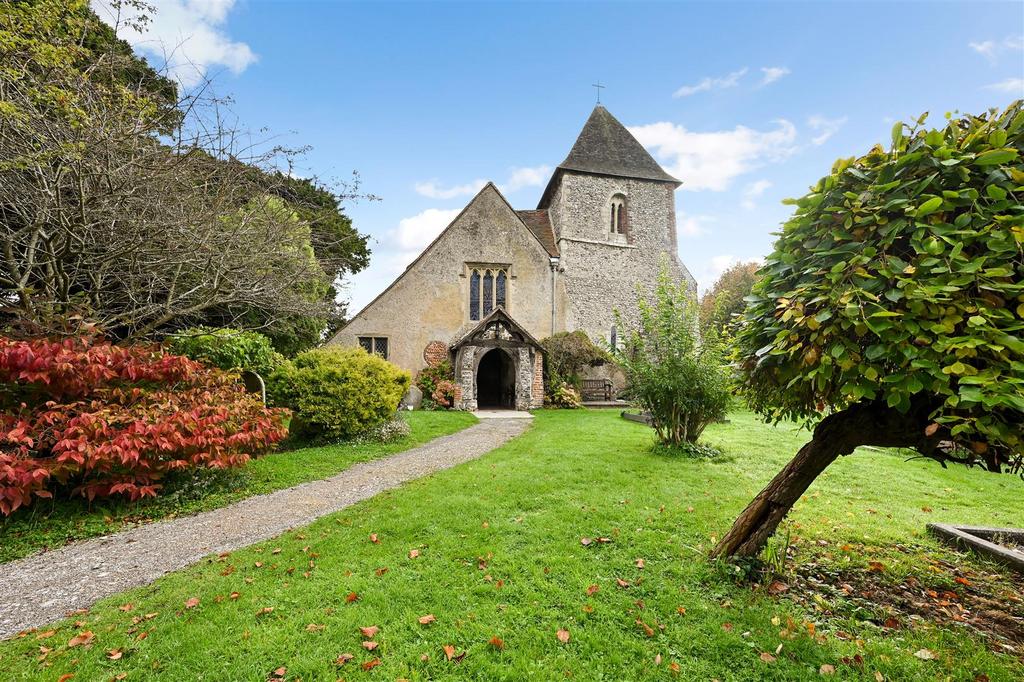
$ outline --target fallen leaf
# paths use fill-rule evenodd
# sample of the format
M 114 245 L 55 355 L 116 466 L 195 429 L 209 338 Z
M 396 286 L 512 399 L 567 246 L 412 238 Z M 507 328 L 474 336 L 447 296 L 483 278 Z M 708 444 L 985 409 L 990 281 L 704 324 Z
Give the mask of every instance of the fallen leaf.
M 272 676 L 273 678 L 282 679 L 284 678 L 287 672 L 287 667 L 281 666 L 273 671 Z
M 429 655 L 425 653 L 420 655 L 420 661 L 425 662 L 429 660 Z
M 200 599 L 196 597 L 193 597 L 188 599 L 185 603 L 185 608 L 190 609 L 194 608 L 200 604 Z
M 635 622 L 643 630 L 647 637 L 653 637 L 655 633 L 654 630 L 643 621 L 638 618 Z
M 137 641 L 141 641 L 146 639 L 149 635 L 149 631 L 144 631 L 140 633 L 139 633 L 137 637 L 136 638 Z
M 95 638 L 95 634 L 92 631 L 86 630 L 77 634 L 77 635 L 70 639 L 67 646 L 70 648 L 82 645 L 88 645 L 92 643 Z
M 134 606 L 132 603 L 127 603 L 118 607 L 120 611 L 127 612 L 133 610 Z
M 777 660 L 775 656 L 767 652 L 762 652 L 760 655 L 760 660 L 767 663 L 771 663 Z
M 319 624 L 311 623 L 306 626 L 306 632 L 315 632 L 324 630 L 326 626 L 323 624 Z
M 492 636 L 488 643 L 496 648 L 500 650 L 504 648 L 504 643 L 502 639 L 496 636 Z
M 882 572 L 885 570 L 885 566 L 881 562 L 875 561 L 869 561 L 868 564 L 870 572 Z
M 925 436 L 929 437 L 935 434 L 940 427 L 940 424 L 934 422 L 930 424 L 925 428 Z
M 256 616 L 260 616 L 269 614 L 274 611 L 274 607 L 263 607 L 256 612 Z
M 894 629 L 898 627 L 899 623 L 897 619 L 893 617 L 889 617 L 884 621 L 883 625 L 885 628 Z
M 586 593 L 588 596 L 592 596 L 599 591 L 599 585 L 593 584 L 587 587 Z
M 643 569 L 645 565 L 645 561 L 641 558 L 637 558 L 635 561 L 635 564 L 638 569 Z
M 240 597 L 240 593 L 236 591 L 234 591 L 229 595 L 231 600 L 236 600 Z
M 677 675 L 680 673 L 681 669 L 680 665 L 676 662 L 673 662 L 668 665 L 670 671 L 675 675 Z
M 274 548 L 276 549 L 272 550 L 272 554 L 275 555 L 281 554 L 282 550 L 281 548 Z
M 354 592 L 350 592 L 346 597 L 345 599 L 346 603 L 350 603 L 354 602 L 358 600 L 358 595 Z
M 590 538 L 586 537 L 582 537 L 580 541 L 583 546 L 589 546 L 593 542 Z
M 835 667 L 830 664 L 822 664 L 819 669 L 819 675 L 833 675 L 835 672 Z
M 564 629 L 559 629 L 556 633 L 557 639 L 564 644 L 569 642 L 570 638 L 570 632 Z
M 682 606 L 678 606 L 676 610 L 679 615 L 685 615 L 686 613 L 686 608 Z
M 725 622 L 721 624 L 721 629 L 727 632 L 731 632 L 733 629 L 733 625 L 729 622 Z
M 360 627 L 359 629 L 362 634 L 365 638 L 373 638 L 379 631 L 379 627 L 375 626 L 370 626 L 368 627 Z
M 369 537 L 370 542 L 377 544 L 379 544 L 379 542 L 378 535 L 375 533 L 371 533 Z
M 38 640 L 45 639 L 53 636 L 56 634 L 56 630 L 49 630 L 36 634 L 35 639 Z
M 965 586 L 970 586 L 971 582 L 966 578 L 962 577 L 956 577 L 954 581 Z
M 370 651 L 374 650 L 380 645 L 375 641 L 366 641 L 362 642 L 362 646 L 366 649 Z
M 384 575 L 384 574 L 388 572 L 389 568 L 387 567 L 380 567 L 375 570 L 375 574 L 379 577 Z
M 921 510 L 926 513 L 930 513 L 934 510 L 931 507 L 927 506 L 922 506 Z
M 59 677 L 57 682 L 66 682 L 74 678 L 74 674 L 70 673 L 65 673 L 67 674 L 64 674 Z
M 660 653 L 658 654 L 657 654 L 654 660 L 655 664 L 656 665 L 660 665 L 662 661 L 662 657 Z
M 447 660 L 451 661 L 455 654 L 455 647 L 451 645 L 445 645 L 442 647 Z
M 436 621 L 436 617 L 432 614 L 428 614 L 418 618 L 418 622 L 423 625 L 432 623 Z
M 884 682 L 884 676 L 879 671 L 875 671 L 874 675 L 876 682 Z
M 361 665 L 362 670 L 368 671 L 380 665 L 382 661 L 378 658 L 375 658 L 366 662 Z
M 775 596 L 783 593 L 789 590 L 789 585 L 779 580 L 773 580 L 769 585 L 767 589 L 769 594 Z
M 123 651 L 120 649 L 114 649 L 107 652 L 106 657 L 110 660 L 117 660 L 121 659 L 123 655 Z
M 412 551 L 411 549 L 408 555 L 410 559 L 418 558 L 420 554 L 419 550 L 413 549 Z
M 616 584 L 621 588 L 628 588 L 631 584 L 627 581 L 623 580 L 620 578 L 616 578 Z
M 335 661 L 335 664 L 341 666 L 354 659 L 354 655 L 349 653 L 341 653 Z
M 925 648 L 923 648 L 914 653 L 914 656 L 922 660 L 934 660 L 938 658 L 937 653 Z

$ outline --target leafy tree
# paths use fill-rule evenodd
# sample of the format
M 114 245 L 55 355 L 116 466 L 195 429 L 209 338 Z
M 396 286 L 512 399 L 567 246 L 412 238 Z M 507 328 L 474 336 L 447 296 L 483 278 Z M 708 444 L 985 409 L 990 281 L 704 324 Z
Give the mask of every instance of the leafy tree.
M 249 370 L 257 373 L 266 378 L 278 366 L 284 362 L 283 356 L 274 349 L 267 337 L 256 332 L 225 328 L 196 327 L 187 329 L 170 336 L 167 345 L 171 352 L 223 370 Z
M 719 278 L 710 290 L 704 294 L 700 302 L 700 313 L 701 329 L 721 335 L 732 322 L 737 315 L 742 312 L 746 304 L 745 297 L 749 295 L 757 278 L 756 274 L 760 265 L 754 262 L 736 264 L 727 269 Z
M 340 317 L 333 286 L 340 275 L 365 266 L 368 251 L 338 208 L 339 194 L 329 201 L 323 188 L 294 189 L 303 185 L 274 171 L 291 160 L 291 151 L 251 144 L 247 135 L 224 125 L 223 103 L 202 86 L 180 96 L 172 84 L 138 58 L 96 17 L 84 0 L 35 0 L 0 4 L 0 276 L 0 324 L 9 334 L 25 337 L 56 334 L 72 335 L 98 327 L 117 340 L 149 338 L 199 323 L 273 330 L 285 337 L 280 345 L 298 348 L 316 341 L 329 320 Z M 325 206 L 333 200 L 333 219 Z
M 617 314 L 617 324 L 623 331 L 623 348 L 618 354 L 618 360 L 627 377 L 627 390 L 634 401 L 651 416 L 651 424 L 663 444 L 674 447 L 696 443 L 708 424 L 724 417 L 730 401 L 727 376 L 720 347 L 714 334 L 699 339 L 697 306 L 689 289 L 670 280 L 667 269 L 662 268 L 657 281 L 652 302 L 642 295 L 638 296 L 638 323 L 630 329 Z
M 586 333 L 580 330 L 572 332 L 560 332 L 542 340 L 541 344 L 544 349 L 545 371 L 551 386 L 565 382 L 579 389 L 581 379 L 580 375 L 585 367 L 612 361 L 611 355 L 594 344 Z
M 895 125 L 889 151 L 877 145 L 863 157 L 840 160 L 796 205 L 756 283 L 736 340 L 736 359 L 751 405 L 768 420 L 797 419 L 816 424 L 812 438 L 741 514 L 713 552 L 717 555 L 755 555 L 794 503 L 829 463 L 863 445 L 909 448 L 944 465 L 953 462 L 992 471 L 1021 471 L 1024 434 L 1024 192 L 1024 107 L 1019 100 L 1003 111 L 951 119 L 944 128 L 924 129 L 924 116 L 912 126 Z

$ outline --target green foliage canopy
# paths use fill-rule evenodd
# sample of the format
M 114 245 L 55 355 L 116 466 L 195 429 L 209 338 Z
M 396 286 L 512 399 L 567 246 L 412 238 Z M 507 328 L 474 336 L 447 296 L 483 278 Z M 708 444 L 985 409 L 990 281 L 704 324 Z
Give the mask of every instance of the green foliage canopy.
M 757 272 L 760 266 L 755 262 L 734 264 L 722 274 L 709 291 L 705 293 L 700 302 L 700 311 L 701 329 L 710 331 L 720 335 L 734 322 L 735 316 L 742 312 L 746 305 L 745 298 L 749 295 L 754 284 L 757 280 Z
M 225 370 L 250 370 L 266 378 L 278 366 L 284 362 L 283 356 L 275 350 L 266 336 L 255 332 L 226 328 L 194 327 L 175 334 L 168 338 L 168 347 L 174 354 L 182 355 L 201 362 L 207 365 Z
M 803 197 L 794 201 L 795 212 L 782 231 L 750 297 L 736 341 L 736 357 L 752 408 L 772 419 L 816 420 L 824 412 L 872 402 L 905 415 L 920 412 L 927 415 L 918 449 L 936 460 L 983 465 L 992 470 L 1020 467 L 1024 422 L 1024 181 L 1024 108 L 1019 100 L 1002 111 L 950 119 L 943 128 L 925 129 L 923 116 L 913 126 L 895 125 L 889 151 L 877 146 L 860 158 L 843 159 Z

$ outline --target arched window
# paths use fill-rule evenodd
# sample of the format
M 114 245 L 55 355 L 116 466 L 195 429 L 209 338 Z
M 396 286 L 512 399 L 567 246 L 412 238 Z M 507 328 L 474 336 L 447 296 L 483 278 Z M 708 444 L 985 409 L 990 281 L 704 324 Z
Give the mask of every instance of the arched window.
M 627 228 L 627 222 L 626 199 L 622 193 L 613 195 L 610 202 L 610 234 L 626 234 Z
M 508 268 L 499 266 L 492 268 L 473 268 L 470 273 L 469 282 L 469 312 L 470 320 L 479 320 L 487 316 L 497 307 L 507 308 L 510 294 L 509 287 Z
M 480 272 L 474 269 L 470 278 L 470 320 L 480 320 Z
M 483 279 L 483 314 L 485 317 L 491 313 L 493 309 L 493 276 L 491 271 L 487 270 Z
M 495 300 L 495 307 L 500 307 L 504 308 L 506 305 L 506 286 L 507 278 L 505 272 L 502 270 L 498 272 L 496 279 Z

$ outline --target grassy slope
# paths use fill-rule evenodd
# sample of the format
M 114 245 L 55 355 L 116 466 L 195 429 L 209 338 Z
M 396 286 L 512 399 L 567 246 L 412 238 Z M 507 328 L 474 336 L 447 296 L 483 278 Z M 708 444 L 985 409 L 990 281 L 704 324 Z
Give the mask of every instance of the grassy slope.
M 726 447 L 731 457 L 715 462 L 671 459 L 649 455 L 650 431 L 607 412 L 541 412 L 530 432 L 482 459 L 409 484 L 272 541 L 172 574 L 153 585 L 100 603 L 77 626 L 65 621 L 54 635 L 37 641 L 34 635 L 0 644 L 0 664 L 12 679 L 53 679 L 73 671 L 78 679 L 106 679 L 125 671 L 130 679 L 264 680 L 283 665 L 289 679 L 547 679 L 612 680 L 673 679 L 668 664 L 679 664 L 678 679 L 763 680 L 817 679 L 820 664 L 835 664 L 838 679 L 873 679 L 876 670 L 890 680 L 974 679 L 982 671 L 993 681 L 1015 679 L 1018 662 L 993 654 L 962 633 L 921 625 L 885 635 L 874 625 L 848 620 L 829 620 L 731 582 L 720 569 L 702 559 L 712 539 L 806 438 L 806 434 L 761 426 L 747 414 L 709 429 L 708 439 Z M 924 556 L 946 552 L 921 534 L 926 519 L 1023 525 L 1019 480 L 912 462 L 885 453 L 863 452 L 835 463 L 794 513 L 794 531 L 811 553 L 818 550 L 814 538 L 834 542 L 816 558 L 860 568 L 870 559 L 883 559 L 892 574 L 904 570 L 890 542 L 915 543 L 920 554 L 906 565 L 923 569 Z M 380 626 L 377 651 L 365 652 L 357 626 Z M 82 628 L 97 634 L 92 648 L 64 649 L 69 639 Z M 780 639 L 780 627 L 789 615 L 797 621 L 795 639 Z M 461 664 L 444 660 L 443 644 L 468 653 Z M 841 656 L 864 656 L 863 672 L 839 663 Z M 870 553 L 831 549 L 841 542 L 865 543 Z M 912 654 L 923 647 L 939 653 L 938 661 L 919 660 Z M 582 537 L 612 537 L 615 542 L 582 547 Z M 803 619 L 817 619 L 818 641 L 808 636 Z M 784 648 L 773 664 L 759 658 L 782 643 Z M 367 674 L 357 666 L 376 657 L 383 665 Z M 333 662 L 344 651 L 356 658 L 340 669 Z M 864 641 L 862 645 L 833 636 L 840 629 Z M 555 639 L 559 627 L 572 635 L 567 645 Z M 420 626 L 418 616 L 436 614 L 436 623 Z M 123 649 L 120 661 L 107 660 L 105 651 Z M 650 638 L 636 622 L 639 617 L 656 631 Z M 492 635 L 504 640 L 503 651 L 487 644 Z M 40 643 L 55 650 L 39 663 Z M 157 613 L 133 628 L 132 618 Z M 190 610 L 183 606 L 193 596 L 202 602 Z M 618 577 L 633 584 L 625 590 L 615 584 Z M 588 598 L 586 588 L 593 583 L 600 590 Z
M 110 500 L 94 502 L 91 506 L 81 499 L 50 502 L 43 499 L 8 519 L 0 519 L 0 562 L 9 561 L 45 548 L 53 549 L 70 541 L 108 534 L 135 523 L 191 514 L 221 507 L 244 498 L 293 486 L 303 482 L 329 477 L 356 463 L 374 459 L 414 447 L 433 439 L 465 428 L 477 421 L 470 414 L 461 412 L 415 412 L 402 414 L 411 426 L 411 435 L 391 444 L 345 444 L 303 449 L 271 454 L 252 461 L 242 470 L 222 473 L 215 485 L 186 490 L 134 504 Z

